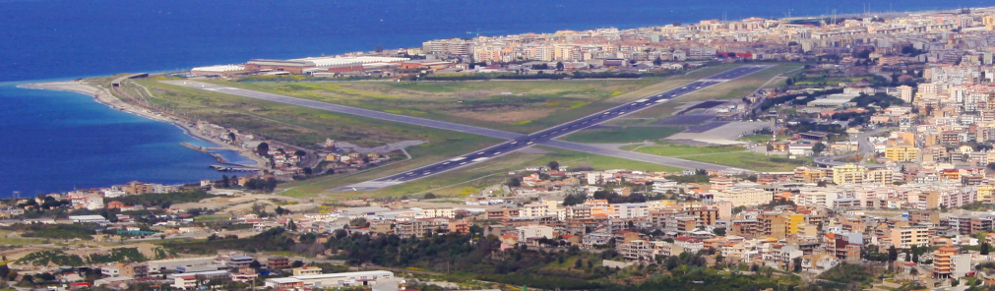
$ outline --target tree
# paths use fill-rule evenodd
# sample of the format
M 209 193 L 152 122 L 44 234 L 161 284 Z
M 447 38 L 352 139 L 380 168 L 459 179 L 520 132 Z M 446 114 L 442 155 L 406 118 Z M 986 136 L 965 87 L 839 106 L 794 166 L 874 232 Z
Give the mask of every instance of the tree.
M 293 221 L 292 219 L 288 219 L 287 226 L 287 230 L 292 231 L 297 231 L 297 226 Z
M 565 68 L 564 64 L 561 62 L 557 62 L 556 66 L 556 70 L 559 71 L 563 71 Z
M 581 258 L 577 258 L 577 260 L 575 262 L 574 267 L 577 269 L 579 269 L 583 267 L 583 259 Z
M 223 175 L 222 178 L 222 185 L 225 189 L 226 188 L 230 187 L 230 181 L 228 176 L 227 175 Z
M 432 193 L 428 193 L 424 195 L 424 199 L 434 199 L 438 197 L 434 194 Z
M 266 142 L 261 142 L 257 147 L 257 154 L 261 156 L 268 156 L 269 146 Z
M 520 187 L 521 185 L 521 178 L 515 177 L 511 177 L 507 179 L 506 184 L 507 186 L 512 187 Z
M 802 259 L 801 257 L 797 257 L 793 259 L 793 271 L 797 273 L 800 273 L 802 270 Z
M 987 242 L 983 242 L 980 248 L 980 253 L 981 255 L 985 255 L 989 254 L 989 249 L 990 247 L 988 243 Z
M 896 261 L 898 257 L 898 253 L 896 248 L 893 244 L 889 249 L 888 254 L 889 261 L 892 262 Z
M 559 163 L 556 161 L 550 161 L 547 165 L 550 170 L 558 170 L 559 168 Z
M 374 51 L 377 53 L 379 53 L 383 52 L 383 46 L 379 45 L 376 45 Z
M 657 66 L 661 66 L 663 63 L 662 57 L 658 56 L 657 57 L 653 62 L 654 65 Z
M 298 157 L 302 157 L 306 155 L 306 152 L 302 150 L 296 150 L 294 153 L 294 155 Z
M 297 260 L 293 262 L 291 266 L 294 268 L 299 268 L 304 266 L 304 263 L 302 261 L 298 260 Z
M 720 228 L 715 228 L 714 231 L 713 231 L 716 236 L 725 236 L 726 234 L 726 228 L 722 227 L 718 227 Z
M 826 148 L 826 146 L 822 143 L 820 142 L 813 145 L 812 150 L 815 155 L 820 155 Z

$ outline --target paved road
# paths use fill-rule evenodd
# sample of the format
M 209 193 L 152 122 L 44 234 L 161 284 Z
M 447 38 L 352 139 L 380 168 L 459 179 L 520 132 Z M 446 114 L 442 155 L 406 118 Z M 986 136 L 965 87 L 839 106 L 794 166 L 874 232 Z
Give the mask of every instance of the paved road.
M 748 65 L 732 69 L 688 84 L 684 86 L 655 94 L 645 98 L 633 101 L 572 121 L 521 137 L 471 153 L 409 171 L 374 180 L 334 189 L 330 191 L 366 191 L 379 189 L 419 179 L 473 164 L 483 162 L 493 158 L 537 144 L 550 145 L 557 147 L 585 152 L 589 150 L 593 153 L 607 151 L 594 147 L 586 147 L 578 144 L 555 141 L 552 140 L 622 116 L 666 102 L 674 98 L 731 80 L 739 78 L 772 67 L 764 65 Z M 678 164 L 679 159 L 652 156 L 636 153 L 619 151 L 612 154 L 617 157 L 644 161 L 656 160 L 675 165 L 695 165 L 687 168 L 712 168 L 721 166 L 689 161 L 682 161 Z
M 519 138 L 522 134 L 490 129 L 422 118 L 408 116 L 352 107 L 293 97 L 238 88 L 194 81 L 169 80 L 162 83 L 228 94 L 257 99 L 288 104 L 340 113 L 384 120 L 454 131 L 508 140 Z
M 875 155 L 875 148 L 874 144 L 870 142 L 869 137 L 887 131 L 883 128 L 879 128 L 874 130 L 861 133 L 856 135 L 856 140 L 858 143 L 858 152 L 836 156 L 828 156 L 818 157 L 814 159 L 814 163 L 825 167 L 829 167 L 846 164 L 852 162 L 840 162 L 836 160 L 854 156 L 859 153 L 864 160 Z M 863 160 L 858 163 L 869 168 L 877 168 L 884 167 L 884 165 L 878 164 L 868 164 Z
M 363 191 L 379 189 L 426 177 L 490 159 L 537 144 L 596 154 L 603 154 L 621 158 L 644 161 L 685 168 L 727 170 L 742 170 L 717 165 L 625 151 L 605 149 L 579 144 L 557 141 L 553 139 L 666 102 L 674 98 L 751 74 L 772 67 L 765 65 L 745 65 L 688 84 L 684 86 L 655 94 L 645 98 L 633 101 L 569 122 L 527 135 L 408 116 L 394 114 L 280 95 L 194 81 L 161 81 L 169 84 L 282 103 L 360 116 L 480 135 L 509 140 L 500 144 L 400 174 L 335 189 L 331 191 Z

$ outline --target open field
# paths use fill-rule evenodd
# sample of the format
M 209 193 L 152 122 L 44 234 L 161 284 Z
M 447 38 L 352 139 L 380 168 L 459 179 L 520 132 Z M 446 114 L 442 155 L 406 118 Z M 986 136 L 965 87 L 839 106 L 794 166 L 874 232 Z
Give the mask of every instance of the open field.
M 392 113 L 441 120 L 458 123 L 521 132 L 532 132 L 582 115 L 568 114 L 575 111 L 588 113 L 610 107 L 611 103 L 603 104 L 605 99 L 660 82 L 663 78 L 646 78 L 635 80 L 525 80 L 389 82 L 385 81 L 321 81 L 281 82 L 243 82 L 211 81 L 218 84 L 255 90 Z M 561 119 L 555 116 L 566 113 Z
M 790 171 L 797 167 L 812 163 L 812 158 L 789 159 L 779 156 L 768 156 L 748 151 L 742 146 L 730 145 L 708 146 L 693 146 L 678 144 L 662 143 L 657 145 L 627 145 L 619 149 L 663 156 L 675 157 L 683 159 L 717 164 L 740 168 L 766 172 L 771 171 Z
M 738 153 L 726 153 L 701 155 L 683 156 L 680 158 L 697 161 L 712 163 L 765 172 L 776 171 L 790 171 L 799 166 L 805 166 L 813 161 L 809 158 L 789 159 L 778 156 L 767 156 L 760 154 L 749 152 L 740 152 Z
M 507 172 L 521 170 L 528 166 L 544 165 L 553 160 L 558 161 L 561 165 L 575 167 L 579 165 L 590 166 L 597 170 L 610 169 L 627 169 L 653 171 L 679 172 L 684 169 L 648 163 L 560 150 L 545 149 L 548 153 L 539 154 L 519 153 L 512 153 L 481 164 L 459 169 L 430 177 L 383 189 L 367 192 L 322 192 L 325 190 L 347 185 L 357 182 L 368 180 L 372 177 L 381 177 L 389 174 L 402 172 L 416 167 L 412 161 L 399 163 L 390 169 L 380 169 L 351 176 L 329 176 L 319 183 L 308 185 L 309 180 L 282 185 L 280 189 L 290 189 L 280 194 L 295 196 L 309 196 L 319 192 L 318 197 L 333 200 L 361 197 L 401 196 L 406 195 L 422 195 L 429 192 L 443 196 L 460 197 L 479 192 L 486 187 L 505 182 L 508 177 Z
M 686 74 L 667 77 L 654 77 L 630 80 L 520 80 L 399 82 L 377 81 L 325 81 L 309 79 L 297 82 L 277 81 L 253 81 L 239 82 L 211 80 L 212 83 L 255 90 L 393 113 L 524 133 L 530 133 L 585 116 L 654 93 L 668 89 L 738 66 L 734 65 L 719 65 L 692 71 Z
M 411 156 L 411 160 L 400 161 L 385 165 L 362 172 L 318 177 L 303 181 L 298 181 L 281 184 L 277 189 L 277 194 L 299 197 L 313 196 L 326 190 L 392 175 L 451 158 L 455 155 L 472 152 L 479 149 L 498 142 L 490 138 L 469 135 L 465 138 L 435 141 L 406 149 Z M 365 196 L 369 194 L 364 194 L 355 196 Z
M 367 146 L 376 146 L 406 140 L 428 140 L 434 142 L 470 142 L 482 147 L 498 141 L 483 139 L 473 135 L 390 122 L 265 101 L 165 84 L 152 80 L 137 80 L 137 83 L 148 88 L 155 96 L 149 99 L 157 106 L 168 111 L 177 112 L 213 123 L 234 128 L 305 147 L 313 147 L 327 138 Z M 140 93 L 139 88 L 132 88 Z
M 16 235 L 12 235 L 13 232 L 4 230 L 0 230 L 0 245 L 9 246 L 20 246 L 27 245 L 40 244 L 44 242 L 44 239 L 32 238 L 23 238 Z
M 585 130 L 567 136 L 562 139 L 566 141 L 589 143 L 623 143 L 640 142 L 646 140 L 658 140 L 680 132 L 683 129 L 666 127 L 648 128 L 642 127 L 640 128 L 604 128 Z

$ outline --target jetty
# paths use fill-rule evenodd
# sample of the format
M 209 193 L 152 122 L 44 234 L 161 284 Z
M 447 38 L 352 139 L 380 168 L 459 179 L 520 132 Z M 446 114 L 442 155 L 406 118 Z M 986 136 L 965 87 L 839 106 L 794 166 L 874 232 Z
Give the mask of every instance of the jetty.
M 224 148 L 216 147 L 206 147 L 196 146 L 187 142 L 182 142 L 181 145 L 200 152 L 209 153 L 212 151 L 219 150 L 225 150 Z
M 208 167 L 218 170 L 218 171 L 222 172 L 251 172 L 258 171 L 258 169 L 245 167 L 231 167 L 219 165 L 212 165 Z

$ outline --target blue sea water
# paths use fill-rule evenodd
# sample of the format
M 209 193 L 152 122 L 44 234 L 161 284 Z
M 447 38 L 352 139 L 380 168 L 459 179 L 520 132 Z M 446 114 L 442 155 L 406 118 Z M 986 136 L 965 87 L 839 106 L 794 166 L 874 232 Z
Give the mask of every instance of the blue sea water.
M 626 28 L 710 19 L 812 15 L 859 13 L 865 11 L 907 11 L 992 6 L 995 0 L 926 1 L 786 0 L 706 0 L 688 1 L 666 0 L 546 0 L 259 0 L 247 1 L 225 0 L 198 1 L 104 0 L 0 0 L 0 198 L 16 190 L 25 195 L 111 185 L 135 180 L 166 183 L 180 183 L 221 176 L 205 168 L 214 158 L 178 145 L 182 142 L 197 142 L 172 125 L 150 121 L 107 108 L 80 94 L 19 89 L 13 86 L 30 80 L 68 79 L 126 72 L 153 72 L 185 69 L 202 65 L 240 63 L 253 58 L 292 58 L 372 49 L 378 45 L 388 48 L 419 46 L 422 41 L 436 38 L 465 37 L 608 27 Z

